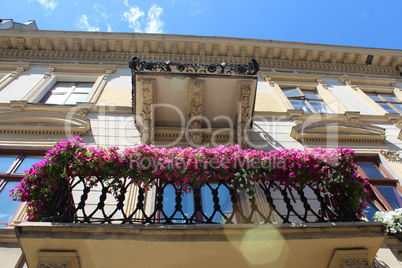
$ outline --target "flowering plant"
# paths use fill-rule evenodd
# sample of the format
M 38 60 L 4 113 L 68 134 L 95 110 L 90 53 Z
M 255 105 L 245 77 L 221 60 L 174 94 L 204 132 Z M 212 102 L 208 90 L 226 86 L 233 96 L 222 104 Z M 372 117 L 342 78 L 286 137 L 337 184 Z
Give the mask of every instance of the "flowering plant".
M 378 221 L 381 221 L 384 225 L 387 231 L 391 236 L 395 237 L 400 241 L 402 241 L 402 208 L 400 208 L 393 211 L 381 212 L 376 212 L 373 218 Z
M 197 148 L 157 148 L 152 145 L 140 144 L 133 148 L 121 150 L 115 147 L 105 148 L 86 145 L 79 136 L 73 139 L 62 141 L 46 153 L 45 159 L 28 170 L 21 182 L 10 194 L 15 200 L 26 201 L 28 220 L 36 221 L 42 218 L 60 180 L 70 180 L 74 174 L 84 177 L 89 187 L 96 185 L 100 180 L 108 187 L 115 197 L 118 197 L 123 186 L 121 178 L 129 178 L 139 186 L 147 190 L 152 187 L 155 182 L 154 178 L 164 178 L 172 182 L 184 192 L 192 191 L 192 185 L 199 185 L 212 178 L 226 180 L 230 186 L 238 191 L 244 190 L 250 196 L 254 196 L 254 184 L 259 181 L 266 182 L 274 180 L 280 185 L 292 187 L 298 190 L 308 186 L 318 187 L 322 192 L 327 192 L 332 186 L 341 186 L 343 193 L 348 196 L 348 200 L 359 217 L 365 206 L 365 201 L 368 197 L 367 182 L 360 177 L 353 162 L 354 154 L 352 150 L 340 148 L 329 150 L 318 148 L 300 150 L 290 149 L 282 149 L 268 152 L 250 149 L 242 149 L 237 145 L 228 147 L 208 148 L 203 147 Z

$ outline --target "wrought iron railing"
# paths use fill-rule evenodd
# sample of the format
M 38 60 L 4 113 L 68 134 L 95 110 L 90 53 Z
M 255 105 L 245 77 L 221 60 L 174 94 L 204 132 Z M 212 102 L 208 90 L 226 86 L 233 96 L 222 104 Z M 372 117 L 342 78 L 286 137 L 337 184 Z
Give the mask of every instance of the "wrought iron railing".
M 91 187 L 86 177 L 73 176 L 61 181 L 42 221 L 86 223 L 114 223 L 129 224 L 136 223 L 163 224 L 224 223 L 270 223 L 274 222 L 283 223 L 331 222 L 352 221 L 359 221 L 342 189 L 337 187 L 324 191 L 316 187 L 308 186 L 302 190 L 280 185 L 274 181 L 255 183 L 256 196 L 249 198 L 242 191 L 238 192 L 233 189 L 223 180 L 216 180 L 194 187 L 186 193 L 182 193 L 176 182 L 158 179 L 154 179 L 155 184 L 150 190 L 146 190 L 134 183 L 128 178 L 121 178 L 120 196 L 113 196 L 111 189 L 100 180 L 97 186 Z
M 259 66 L 258 62 L 254 59 L 251 60 L 248 65 L 244 64 L 237 64 L 223 63 L 215 64 L 193 63 L 179 63 L 168 61 L 142 61 L 136 57 L 133 57 L 129 62 L 129 66 L 133 72 L 144 71 L 167 72 L 195 73 L 225 74 L 238 75 L 256 75 L 259 70 Z

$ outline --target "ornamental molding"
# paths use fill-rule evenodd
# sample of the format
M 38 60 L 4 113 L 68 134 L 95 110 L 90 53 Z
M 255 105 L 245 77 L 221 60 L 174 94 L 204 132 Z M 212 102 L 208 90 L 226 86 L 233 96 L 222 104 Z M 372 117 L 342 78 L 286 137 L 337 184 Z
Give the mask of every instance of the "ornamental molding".
M 16 108 L 14 112 L 4 113 L 0 113 L 0 134 L 16 134 L 59 135 L 84 135 L 91 129 L 90 124 L 90 120 L 79 115 L 80 113 L 62 112 L 40 111 L 35 112 L 33 111 L 22 111 Z M 20 107 L 19 105 L 14 107 Z
M 188 131 L 189 139 L 189 143 L 193 146 L 200 146 L 203 140 L 202 127 L 203 108 L 205 84 L 204 80 L 190 80 L 190 90 L 189 99 L 190 105 L 187 106 L 190 110 L 187 121 L 188 128 L 185 130 Z
M 385 129 L 361 122 L 342 121 L 326 120 L 321 121 L 306 121 L 293 127 L 291 131 L 291 137 L 301 142 L 335 142 L 358 143 L 371 143 L 382 144 L 385 140 Z
M 328 267 L 329 268 L 372 268 L 371 262 L 369 261 L 368 256 L 368 250 L 366 249 L 335 249 L 332 258 Z
M 116 39 L 116 35 L 107 40 L 107 35 L 100 38 L 90 33 L 61 38 L 44 32 L 42 36 L 32 37 L 28 36 L 14 35 L 0 37 L 0 58 L 5 59 L 22 59 L 31 60 L 101 62 L 126 63 L 135 53 L 138 57 L 161 61 L 200 62 L 208 63 L 223 62 L 233 62 L 246 64 L 248 58 L 256 58 L 262 68 L 298 70 L 314 70 L 322 72 L 371 74 L 394 76 L 399 76 L 399 72 L 395 67 L 402 64 L 402 55 L 398 55 L 398 50 L 393 55 L 388 51 L 384 51 L 380 49 L 363 50 L 358 48 L 353 48 L 337 46 L 326 46 L 285 42 L 277 42 L 267 41 L 265 46 L 263 40 L 257 43 L 253 40 L 244 40 L 240 42 L 229 42 L 225 39 L 217 40 L 204 37 L 194 40 L 186 36 L 178 37 L 170 40 L 160 39 L 156 35 L 154 40 L 134 40 L 123 34 L 127 39 Z M 374 56 L 374 61 L 370 66 L 364 63 L 368 54 Z M 148 34 L 143 36 L 148 38 Z M 245 41 L 249 41 L 245 46 Z
M 156 93 L 155 95 L 156 87 L 156 83 L 155 79 L 142 79 L 142 88 L 141 92 L 142 104 L 140 114 L 140 126 L 141 142 L 149 144 L 153 142 L 154 136 L 154 119 L 153 121 L 154 116 L 153 105 L 156 98 Z
M 36 267 L 39 268 L 78 268 L 82 266 L 80 266 L 79 257 L 76 251 L 40 251 L 38 254 L 38 263 Z
M 380 153 L 382 155 L 389 161 L 396 161 L 400 162 L 401 160 L 401 158 L 399 156 L 400 153 L 397 151 L 381 150 Z

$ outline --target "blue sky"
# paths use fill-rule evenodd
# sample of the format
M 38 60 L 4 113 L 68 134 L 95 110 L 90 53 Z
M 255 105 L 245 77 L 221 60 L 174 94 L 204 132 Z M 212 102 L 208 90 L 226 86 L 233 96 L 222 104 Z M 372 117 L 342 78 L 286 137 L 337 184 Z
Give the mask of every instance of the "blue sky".
M 0 0 L 0 18 L 24 23 L 29 20 L 35 20 L 40 30 L 52 30 L 116 32 L 150 32 L 154 33 L 233 37 L 326 44 L 383 48 L 402 49 L 402 24 L 401 19 L 402 1 L 398 0 L 303 0 L 279 0 L 275 1 L 267 0 L 160 0 L 110 0 L 106 1 L 92 0 Z

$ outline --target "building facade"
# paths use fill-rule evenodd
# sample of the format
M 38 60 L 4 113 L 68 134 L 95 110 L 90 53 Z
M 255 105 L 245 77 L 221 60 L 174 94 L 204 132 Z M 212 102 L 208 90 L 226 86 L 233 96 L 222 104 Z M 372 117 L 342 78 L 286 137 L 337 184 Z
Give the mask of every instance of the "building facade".
M 400 180 L 402 176 L 402 164 L 399 154 L 402 144 L 402 51 L 394 50 L 232 38 L 147 34 L 48 31 L 19 29 L 0 29 L 0 252 L 3 267 L 57 267 L 63 264 L 69 267 L 198 266 L 212 265 L 224 267 L 369 267 L 373 263 L 379 267 L 399 265 L 399 243 L 384 236 L 381 224 L 371 221 L 375 211 L 392 211 L 402 206 Z M 213 147 L 235 145 L 264 151 L 321 147 L 331 149 L 340 147 L 355 150 L 359 173 L 368 180 L 373 194 L 360 221 L 342 221 L 330 216 L 321 222 L 315 222 L 318 213 L 322 213 L 322 206 L 309 209 L 303 217 L 295 215 L 307 205 L 302 195 L 289 191 L 289 197 L 270 195 L 275 200 L 268 204 L 262 191 L 257 191 L 255 201 L 248 201 L 244 193 L 234 194 L 217 181 L 190 197 L 176 195 L 173 183 L 156 181 L 157 188 L 143 195 L 136 185 L 127 186 L 127 195 L 121 203 L 126 214 L 137 211 L 139 202 L 144 207 L 138 218 L 154 215 L 152 220 L 127 225 L 88 223 L 98 217 L 107 219 L 116 206 L 116 200 L 106 196 L 100 203 L 102 188 L 92 191 L 84 202 L 86 209 L 80 212 L 84 222 L 86 213 L 91 215 L 86 223 L 28 222 L 22 206 L 9 198 L 8 193 L 23 177 L 23 172 L 43 158 L 46 151 L 62 140 L 70 139 L 79 135 L 86 144 L 95 146 L 127 148 L 143 143 L 164 147 Z M 219 199 L 203 205 L 206 217 L 195 216 L 200 222 L 188 222 L 170 216 L 175 212 L 195 214 L 198 193 L 202 199 Z M 73 203 L 77 205 L 86 186 L 72 190 Z M 249 224 L 237 214 L 256 211 Z M 161 203 L 165 204 L 164 216 L 153 214 Z M 233 196 L 239 199 L 237 212 L 233 207 Z M 209 224 L 207 218 L 215 223 L 230 222 L 235 224 Z M 332 203 L 330 198 L 313 204 Z M 222 200 L 229 200 L 224 210 Z M 207 206 L 215 207 L 208 213 Z

